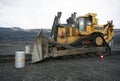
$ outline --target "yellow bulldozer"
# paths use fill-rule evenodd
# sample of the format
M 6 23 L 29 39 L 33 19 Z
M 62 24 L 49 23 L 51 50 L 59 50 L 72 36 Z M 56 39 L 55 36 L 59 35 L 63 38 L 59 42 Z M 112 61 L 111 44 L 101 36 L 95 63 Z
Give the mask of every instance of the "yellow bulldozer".
M 114 35 L 113 25 L 113 21 L 107 21 L 107 24 L 101 25 L 98 24 L 98 19 L 96 18 L 97 14 L 95 13 L 89 13 L 84 16 L 80 16 L 76 18 L 76 13 L 74 12 L 66 21 L 68 22 L 65 24 L 60 23 L 60 19 L 62 12 L 58 12 L 54 19 L 53 25 L 52 28 L 50 35 L 50 37 L 48 38 L 45 37 L 42 30 L 39 33 L 35 41 L 35 42 L 32 53 L 32 63 L 34 63 L 42 60 L 49 57 L 55 57 L 67 55 L 85 54 L 94 54 L 98 55 L 102 54 L 106 55 L 110 54 L 111 50 L 111 43 L 113 39 Z

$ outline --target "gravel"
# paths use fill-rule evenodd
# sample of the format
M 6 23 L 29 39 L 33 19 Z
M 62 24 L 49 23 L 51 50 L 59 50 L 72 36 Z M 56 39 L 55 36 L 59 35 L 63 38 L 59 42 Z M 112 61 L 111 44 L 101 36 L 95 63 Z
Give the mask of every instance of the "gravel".
M 14 63 L 13 61 L 1 61 L 0 66 L 0 81 L 120 81 L 120 52 L 113 52 L 112 55 L 104 57 L 104 60 L 100 60 L 100 57 L 98 56 L 79 56 L 81 55 L 75 56 L 67 56 L 55 58 L 50 58 L 46 59 L 41 62 L 33 64 L 29 64 L 30 60 L 29 60 L 26 61 L 26 66 L 23 68 L 19 69 L 15 68 Z M 29 59 L 32 57 L 30 56 L 29 56 Z

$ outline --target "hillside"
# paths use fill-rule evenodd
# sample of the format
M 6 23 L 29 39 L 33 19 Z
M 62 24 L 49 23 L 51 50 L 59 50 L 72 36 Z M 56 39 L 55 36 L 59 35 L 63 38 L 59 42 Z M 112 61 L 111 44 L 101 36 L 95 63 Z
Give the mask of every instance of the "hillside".
M 34 40 L 40 30 L 41 29 L 22 29 L 18 27 L 6 28 L 4 28 L 0 27 L 0 42 L 9 41 L 30 41 Z M 46 35 L 48 36 L 50 32 L 49 31 L 51 30 L 48 29 L 46 30 L 44 30 Z
M 114 29 L 114 44 L 120 45 L 120 29 Z

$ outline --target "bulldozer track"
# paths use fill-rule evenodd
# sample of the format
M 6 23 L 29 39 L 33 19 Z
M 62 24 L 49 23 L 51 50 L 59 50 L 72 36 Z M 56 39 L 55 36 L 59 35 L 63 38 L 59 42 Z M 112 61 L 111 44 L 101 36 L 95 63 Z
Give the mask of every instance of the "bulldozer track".
M 91 41 L 93 43 L 92 46 L 96 47 L 100 47 L 96 45 L 95 46 L 95 42 L 93 42 L 96 37 L 99 36 L 102 38 L 103 42 L 102 46 L 106 47 L 106 52 L 103 54 L 107 55 L 110 54 L 111 50 L 110 46 L 108 45 L 102 35 L 103 34 L 89 34 L 91 35 L 84 37 L 86 38 L 81 38 L 74 42 L 70 44 L 71 46 L 75 47 L 81 45 L 79 44 L 83 45 L 80 47 L 82 47 L 86 46 L 81 43 L 84 41 Z

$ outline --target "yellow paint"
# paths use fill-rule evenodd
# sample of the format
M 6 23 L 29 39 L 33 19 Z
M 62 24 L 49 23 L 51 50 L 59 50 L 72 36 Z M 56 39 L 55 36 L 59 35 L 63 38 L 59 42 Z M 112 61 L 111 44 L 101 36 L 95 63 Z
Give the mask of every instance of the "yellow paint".
M 113 27 L 110 28 L 106 25 L 108 24 L 102 25 L 98 25 L 98 19 L 96 18 L 97 14 L 95 13 L 89 13 L 84 16 L 81 16 L 77 18 L 84 17 L 92 17 L 92 25 L 88 26 L 86 26 L 86 31 L 78 31 L 80 30 L 76 27 L 58 27 L 58 32 L 57 41 L 58 43 L 62 43 L 69 44 L 77 40 L 82 37 L 83 39 L 83 37 L 95 32 L 102 33 L 104 35 L 107 33 L 105 32 L 109 33 L 105 36 L 104 37 L 107 43 L 113 39 L 114 34 Z

